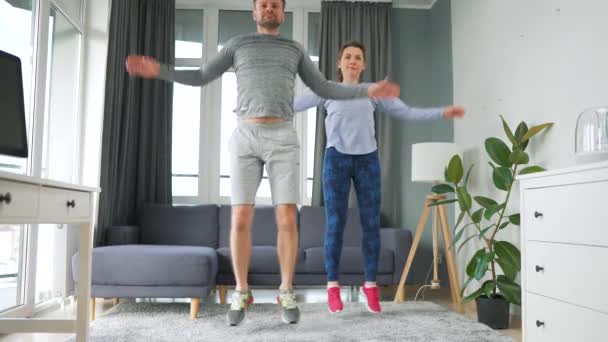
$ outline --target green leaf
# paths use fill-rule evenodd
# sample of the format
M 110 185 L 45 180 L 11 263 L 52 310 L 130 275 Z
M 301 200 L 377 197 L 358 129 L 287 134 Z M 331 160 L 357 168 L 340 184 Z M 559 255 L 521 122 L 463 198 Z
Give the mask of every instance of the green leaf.
M 467 188 L 461 187 L 456 188 L 459 205 L 460 204 L 461 211 L 469 211 L 472 205 L 472 200 L 470 195 L 466 189 Z
M 451 248 L 456 245 L 457 242 L 462 238 L 463 234 L 466 229 L 466 227 L 464 227 L 458 231 L 455 235 L 450 246 L 450 248 Z
M 474 223 L 478 223 L 481 222 L 482 217 L 484 209 L 482 208 L 474 212 L 471 216 L 472 220 Z
M 459 201 L 456 199 L 448 199 L 446 200 L 436 201 L 429 204 L 428 207 L 431 207 L 444 204 L 448 204 L 453 203 Z
M 487 296 L 491 296 L 492 293 L 494 289 L 494 285 L 493 281 L 489 280 L 485 282 L 484 282 L 480 288 L 478 290 L 463 298 L 463 303 L 465 303 L 475 299 L 485 294 Z
M 475 270 L 477 266 L 478 260 L 479 259 L 486 253 L 486 249 L 484 248 L 480 248 L 471 258 L 471 259 L 468 264 L 466 270 L 467 275 L 470 277 L 474 277 L 475 273 Z
M 509 221 L 510 222 L 515 225 L 520 225 L 520 213 L 511 215 L 508 217 Z
M 462 161 L 459 155 L 455 154 L 451 159 L 448 166 L 447 175 L 447 180 L 452 183 L 457 184 L 459 183 L 462 178 L 463 174 L 463 170 Z
M 516 129 L 515 136 L 515 138 L 518 144 L 519 149 L 523 150 L 524 152 L 528 145 L 528 141 L 523 141 L 523 139 L 524 135 L 528 132 L 528 128 L 525 122 L 521 122 Z
M 528 166 L 530 167 L 523 168 L 519 173 L 519 175 L 522 175 L 534 173 L 545 171 L 545 169 L 539 166 Z
M 479 238 L 480 240 L 485 237 L 486 232 L 490 230 L 491 229 L 497 225 L 495 224 L 491 224 L 491 225 L 487 227 L 480 231 L 479 236 Z
M 499 260 L 511 270 L 517 273 L 521 270 L 521 256 L 520 252 L 517 247 L 510 243 L 506 241 L 495 241 L 494 244 L 494 251 L 496 254 L 498 260 Z
M 465 177 L 464 184 L 463 186 L 466 187 L 468 186 L 468 183 L 470 175 L 474 165 L 472 164 L 469 168 L 467 172 Z
M 480 288 L 462 299 L 463 304 L 471 301 L 476 299 L 482 295 L 483 295 L 483 288 Z
M 508 221 L 506 221 L 502 223 L 501 224 L 498 229 L 499 231 L 503 229 L 508 225 L 511 223 Z
M 507 167 L 511 167 L 513 163 L 509 160 L 509 156 L 511 151 L 507 145 L 503 141 L 497 138 L 491 137 L 485 140 L 485 147 L 488 154 L 493 161 L 502 166 Z
M 465 211 L 461 211 L 459 216 L 456 222 L 454 227 L 454 231 L 456 231 L 456 230 L 459 226 L 466 215 L 466 213 Z
M 492 217 L 494 215 L 505 207 L 505 203 L 501 203 L 503 204 L 498 204 L 489 206 L 486 210 L 484 214 L 484 218 L 489 221 Z
M 496 285 L 495 284 L 492 280 L 487 280 L 487 281 L 483 283 L 482 287 L 481 287 L 485 295 L 490 299 L 494 291 Z
M 500 292 L 507 301 L 513 304 L 521 305 L 521 286 L 503 275 L 499 275 L 497 278 L 497 285 Z
M 454 188 L 451 186 L 447 184 L 439 184 L 432 187 L 431 191 L 437 194 L 453 193 L 454 192 Z
M 494 184 L 497 188 L 504 191 L 508 191 L 511 186 L 512 186 L 513 180 L 511 169 L 506 167 L 498 167 L 493 170 L 492 176 Z
M 510 264 L 505 263 L 503 259 L 497 259 L 496 261 L 502 270 L 505 276 L 511 280 L 515 280 L 516 277 L 518 272 L 512 268 Z
M 527 141 L 535 135 L 539 133 L 545 129 L 547 129 L 553 126 L 553 123 L 546 123 L 544 124 L 543 124 L 531 127 L 522 138 L 522 142 L 526 142 Z
M 488 269 L 490 263 L 494 258 L 495 255 L 494 252 L 488 252 L 479 257 L 478 255 L 478 260 L 474 273 L 474 275 L 477 280 L 481 280 L 484 276 Z
M 478 235 L 472 235 L 470 236 L 464 240 L 460 246 L 457 251 L 457 254 L 460 253 L 461 250 L 466 244 L 468 242 L 473 238 L 477 236 Z
M 528 164 L 529 162 L 529 155 L 525 152 L 519 150 L 515 150 L 517 151 L 513 151 L 509 156 L 509 161 L 516 165 Z
M 507 137 L 512 144 L 513 146 L 517 146 L 517 143 L 514 136 L 512 132 L 502 115 L 500 115 L 501 121 L 502 119 L 503 128 Z
M 485 208 L 487 208 L 493 205 L 497 205 L 497 202 L 494 200 L 493 199 L 481 196 L 478 196 L 474 197 L 474 199 L 479 205 Z
M 468 286 L 474 279 L 475 278 L 469 277 L 461 289 L 461 297 L 464 293 L 464 292 Z

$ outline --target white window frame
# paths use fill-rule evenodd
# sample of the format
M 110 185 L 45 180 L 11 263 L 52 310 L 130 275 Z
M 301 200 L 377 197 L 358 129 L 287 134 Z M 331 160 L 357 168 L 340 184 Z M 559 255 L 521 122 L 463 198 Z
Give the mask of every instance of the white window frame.
M 84 51 L 83 43 L 86 39 L 85 17 L 87 2 L 93 0 L 81 0 L 81 11 L 79 17 L 74 17 L 66 11 L 66 7 L 62 0 L 33 0 L 32 5 L 34 16 L 32 20 L 33 28 L 33 48 L 31 104 L 32 125 L 30 129 L 31 135 L 29 157 L 26 174 L 35 177 L 41 177 L 42 168 L 43 142 L 45 105 L 47 100 L 46 95 L 47 63 L 50 53 L 48 44 L 50 15 L 51 7 L 65 17 L 80 32 L 79 51 L 77 106 L 76 121 L 74 127 L 76 131 L 74 144 L 75 146 L 74 181 L 80 181 L 82 176 L 81 172 L 82 151 L 80 142 L 84 140 L 83 135 L 83 101 L 84 93 L 83 80 Z M 0 318 L 12 318 L 29 317 L 57 303 L 51 302 L 36 304 L 35 292 L 36 288 L 36 268 L 38 237 L 38 224 L 24 225 L 23 238 L 25 251 L 22 269 L 19 278 L 25 297 L 24 304 L 0 313 Z M 70 273 L 65 276 L 71 279 Z
M 230 204 L 230 197 L 220 196 L 219 189 L 220 180 L 221 120 L 221 78 L 201 88 L 199 158 L 199 183 L 198 196 L 174 196 L 172 201 L 176 204 Z M 219 12 L 223 10 L 252 11 L 252 2 L 233 1 L 177 0 L 176 9 L 189 9 L 204 10 L 204 35 L 202 65 L 218 54 L 219 20 Z M 285 11 L 292 13 L 293 23 L 293 39 L 301 43 L 308 51 L 308 13 L 320 13 L 320 4 L 306 4 L 302 2 L 296 2 L 295 6 L 289 6 L 292 1 L 288 1 Z M 306 158 L 307 136 L 307 115 L 303 113 L 295 116 L 294 125 L 298 133 L 301 145 L 300 164 L 300 204 L 310 204 L 311 198 L 307 196 L 306 190 L 307 182 L 307 162 Z M 255 204 L 268 205 L 272 203 L 270 197 L 258 197 Z M 298 76 L 295 90 L 296 94 L 302 94 L 304 87 Z M 186 59 L 176 59 L 176 65 L 185 66 Z M 188 62 L 200 63 L 199 58 Z

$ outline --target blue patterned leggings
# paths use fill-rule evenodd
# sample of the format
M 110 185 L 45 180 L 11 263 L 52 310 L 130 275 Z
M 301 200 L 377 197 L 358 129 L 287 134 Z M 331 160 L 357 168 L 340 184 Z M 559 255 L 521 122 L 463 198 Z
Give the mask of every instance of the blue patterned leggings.
M 346 221 L 351 178 L 353 179 L 359 206 L 362 230 L 362 250 L 364 258 L 365 280 L 371 282 L 376 282 L 380 244 L 379 230 L 380 226 L 380 168 L 377 151 L 363 155 L 355 155 L 343 154 L 331 147 L 325 151 L 323 174 L 323 187 L 327 227 L 326 227 L 324 248 L 325 254 L 325 264 L 328 281 L 338 281 L 339 265 L 343 242 L 343 235 Z

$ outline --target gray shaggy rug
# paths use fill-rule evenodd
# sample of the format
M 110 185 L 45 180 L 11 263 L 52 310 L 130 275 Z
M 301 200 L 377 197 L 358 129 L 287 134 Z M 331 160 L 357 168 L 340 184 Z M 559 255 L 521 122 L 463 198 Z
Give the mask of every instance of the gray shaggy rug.
M 229 306 L 216 304 L 202 305 L 198 319 L 192 321 L 189 317 L 189 305 L 184 303 L 144 303 L 124 302 L 112 308 L 91 323 L 91 342 L 120 341 L 141 342 L 180 341 L 220 341 L 224 342 L 241 341 L 278 341 L 282 342 L 297 341 L 379 341 L 421 341 L 428 342 L 465 341 L 476 342 L 487 341 L 512 342 L 511 338 L 501 334 L 482 324 L 430 302 L 408 302 L 401 304 L 382 302 L 383 311 L 380 315 L 370 314 L 362 303 L 345 303 L 345 310 L 337 314 L 330 314 L 325 303 L 300 303 L 301 320 L 298 324 L 288 325 L 281 322 L 277 304 L 253 304 L 248 311 L 246 319 L 239 327 L 228 327 L 225 316 Z

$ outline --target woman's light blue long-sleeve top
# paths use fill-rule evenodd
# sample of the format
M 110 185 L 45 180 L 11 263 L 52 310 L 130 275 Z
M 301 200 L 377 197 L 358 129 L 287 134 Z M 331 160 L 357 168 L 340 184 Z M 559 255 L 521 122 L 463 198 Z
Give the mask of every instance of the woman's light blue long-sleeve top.
M 429 108 L 422 108 L 410 107 L 398 98 L 390 99 L 378 99 L 360 98 L 345 100 L 331 100 L 322 98 L 312 92 L 295 98 L 294 105 L 295 112 L 301 112 L 314 107 L 323 106 L 327 112 L 325 123 L 327 141 L 326 148 L 333 147 L 342 153 L 356 155 L 371 153 L 377 149 L 377 143 L 375 138 L 374 117 L 374 111 L 386 113 L 402 120 L 435 120 L 443 117 L 444 108 L 439 107 Z

